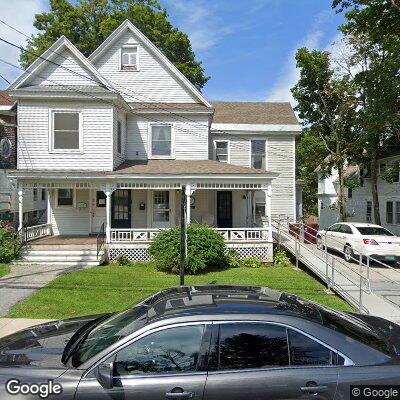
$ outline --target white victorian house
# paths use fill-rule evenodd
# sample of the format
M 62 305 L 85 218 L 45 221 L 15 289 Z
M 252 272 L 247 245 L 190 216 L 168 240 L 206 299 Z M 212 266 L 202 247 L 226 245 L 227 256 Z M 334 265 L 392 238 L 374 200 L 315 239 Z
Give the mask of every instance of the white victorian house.
M 48 193 L 48 207 L 47 224 L 30 228 L 24 234 L 31 244 L 25 258 L 30 261 L 56 261 L 57 255 L 74 263 L 99 263 L 107 252 L 111 261 L 124 254 L 135 260 L 148 260 L 148 246 L 160 229 L 167 229 L 180 223 L 180 205 L 182 184 L 191 187 L 186 193 L 189 221 L 213 226 L 221 233 L 230 247 L 235 247 L 242 256 L 255 255 L 269 262 L 272 256 L 271 216 L 281 214 L 296 218 L 295 159 L 295 138 L 301 131 L 289 103 L 249 103 L 209 102 L 147 38 L 130 21 L 125 21 L 86 59 L 67 38 L 62 37 L 27 69 L 8 89 L 18 106 L 18 168 L 9 175 L 19 187 L 19 204 L 22 208 L 27 189 L 45 189 Z M 105 233 L 104 246 L 101 240 L 103 229 Z

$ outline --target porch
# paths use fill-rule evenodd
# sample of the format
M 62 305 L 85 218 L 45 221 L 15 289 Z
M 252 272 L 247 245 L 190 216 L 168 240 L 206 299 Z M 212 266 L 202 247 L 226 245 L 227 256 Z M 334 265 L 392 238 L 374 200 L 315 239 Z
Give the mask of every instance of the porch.
M 276 174 L 205 160 L 200 162 L 179 162 L 179 169 L 175 161 L 157 163 L 153 161 L 149 167 L 139 163 L 141 175 L 134 175 L 135 167 L 130 167 L 99 175 L 87 173 L 51 173 L 52 177 L 30 172 L 18 178 L 19 192 L 19 205 L 23 204 L 23 196 L 25 188 L 45 188 L 48 192 L 47 224 L 28 228 L 25 232 L 26 241 L 31 241 L 52 235 L 52 237 L 72 237 L 84 243 L 85 237 L 93 236 L 98 240 L 104 237 L 104 246 L 111 261 L 125 255 L 135 261 L 149 260 L 148 248 L 160 230 L 167 229 L 180 225 L 181 201 L 185 201 L 186 219 L 188 223 L 205 224 L 218 231 L 224 238 L 228 247 L 235 248 L 241 256 L 257 256 L 266 261 L 272 261 L 271 198 L 271 181 Z M 156 175 L 144 173 L 147 169 L 159 171 Z M 186 172 L 179 173 L 180 168 L 185 166 Z M 160 169 L 164 169 L 164 175 L 160 175 Z

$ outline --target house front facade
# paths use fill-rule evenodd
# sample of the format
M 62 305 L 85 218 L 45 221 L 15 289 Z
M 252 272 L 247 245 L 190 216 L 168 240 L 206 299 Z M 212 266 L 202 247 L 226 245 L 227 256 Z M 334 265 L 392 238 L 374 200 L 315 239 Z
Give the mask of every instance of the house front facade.
M 378 194 L 379 199 L 381 224 L 396 235 L 400 235 L 400 175 L 399 171 L 400 157 L 400 149 L 394 146 L 384 153 L 380 158 L 378 162 Z M 357 183 L 353 187 L 345 189 L 346 199 L 346 211 L 348 215 L 348 220 L 356 222 L 366 222 L 377 223 L 374 219 L 371 180 L 368 170 L 358 166 L 352 165 L 345 168 L 345 176 L 347 181 L 351 181 Z M 338 176 L 337 171 L 333 170 L 331 175 L 327 177 L 319 174 L 318 183 L 318 205 L 321 228 L 325 228 L 340 220 L 337 204 L 338 194 Z M 392 172 L 392 178 L 388 180 L 385 176 L 390 169 Z
M 10 183 L 7 175 L 9 170 L 15 169 L 17 164 L 17 125 L 16 104 L 6 91 L 0 91 L 0 221 L 5 220 L 13 222 L 15 226 L 19 219 L 18 212 L 19 208 L 18 203 L 17 188 Z M 26 190 L 22 218 L 24 225 L 33 225 L 37 224 L 43 220 L 46 221 L 46 193 L 45 189 L 41 190 Z
M 96 237 L 104 231 L 107 249 L 110 260 L 125 255 L 134 260 L 148 260 L 148 246 L 161 229 L 167 229 L 180 224 L 181 200 L 186 201 L 187 221 L 210 225 L 221 233 L 230 247 L 235 247 L 242 256 L 255 255 L 269 262 L 272 256 L 272 216 L 283 214 L 295 219 L 296 211 L 295 178 L 295 139 L 300 129 L 289 103 L 210 103 L 134 25 L 125 20 L 87 59 L 63 36 L 27 69 L 7 90 L 18 104 L 18 168 L 8 175 L 18 188 L 19 208 L 23 207 L 27 190 L 45 190 L 47 194 L 47 223 L 27 232 L 27 238 L 31 240 L 50 235 L 54 238 L 78 237 Z

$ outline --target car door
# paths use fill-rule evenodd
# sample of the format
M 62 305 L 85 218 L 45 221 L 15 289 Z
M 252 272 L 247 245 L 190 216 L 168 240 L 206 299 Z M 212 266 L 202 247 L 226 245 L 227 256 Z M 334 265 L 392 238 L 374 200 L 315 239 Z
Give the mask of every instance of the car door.
M 337 250 L 338 246 L 337 245 L 337 238 L 341 224 L 335 224 L 333 225 L 327 229 L 326 234 L 326 246 L 331 249 Z
M 204 354 L 208 349 L 211 333 L 211 325 L 203 324 L 190 324 L 170 327 L 154 331 L 122 348 L 107 359 L 113 363 L 113 387 L 109 389 L 103 388 L 97 380 L 93 373 L 89 372 L 86 377 L 82 379 L 77 390 L 76 400 L 145 400 L 184 399 L 202 400 L 207 373 L 204 365 Z
M 326 347 L 312 339 L 298 332 L 281 325 L 270 323 L 254 322 L 236 322 L 217 325 L 214 329 L 209 364 L 209 371 L 204 394 L 204 400 L 218 400 L 222 399 L 237 400 L 262 399 L 318 399 L 329 400 L 334 399 L 337 386 L 338 372 L 333 360 L 336 354 Z

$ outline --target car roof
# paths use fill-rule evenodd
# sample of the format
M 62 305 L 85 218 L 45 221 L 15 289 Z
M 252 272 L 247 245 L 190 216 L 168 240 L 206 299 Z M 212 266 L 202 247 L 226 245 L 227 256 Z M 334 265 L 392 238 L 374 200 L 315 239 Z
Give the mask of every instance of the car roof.
M 147 310 L 147 324 L 156 320 L 182 316 L 249 314 L 275 314 L 296 316 L 308 319 L 322 324 L 322 319 L 318 309 L 314 303 L 301 299 L 296 296 L 264 287 L 227 285 L 200 285 L 198 286 L 182 286 L 169 289 L 160 292 L 142 302 L 139 306 L 145 306 Z
M 340 224 L 343 225 L 347 225 L 357 227 L 371 227 L 382 228 L 382 226 L 374 224 L 369 223 L 357 222 L 338 222 L 334 224 L 331 226 Z

